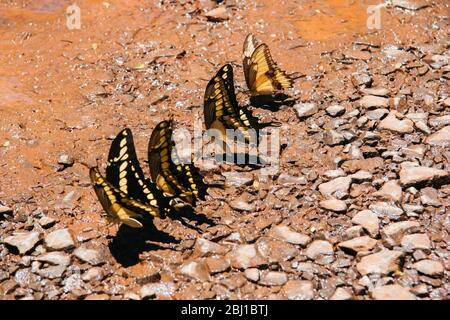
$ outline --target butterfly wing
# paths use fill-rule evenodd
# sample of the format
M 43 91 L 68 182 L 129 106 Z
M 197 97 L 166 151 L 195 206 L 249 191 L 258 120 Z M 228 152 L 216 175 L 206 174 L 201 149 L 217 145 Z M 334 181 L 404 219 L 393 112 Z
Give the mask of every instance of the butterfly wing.
M 269 95 L 288 88 L 292 87 L 293 81 L 286 73 L 277 66 L 272 57 L 269 49 L 267 45 L 263 43 L 256 47 L 251 56 L 246 62 L 244 57 L 244 68 L 245 76 L 248 88 L 252 91 L 253 94 L 262 95 Z
M 251 33 L 249 33 L 246 37 L 243 46 L 243 66 L 245 79 L 248 87 L 249 88 L 251 87 L 251 83 L 249 77 L 250 74 L 251 58 L 255 50 L 258 45 L 258 43 L 255 36 Z
M 155 212 L 153 216 L 159 215 L 159 211 L 166 206 L 164 197 L 154 184 L 150 183 L 146 180 L 143 172 L 138 160 L 134 145 L 133 137 L 130 129 L 126 128 L 120 132 L 112 142 L 108 157 L 108 162 L 106 170 L 106 180 L 110 182 L 113 186 L 117 188 L 129 198 L 150 206 L 154 208 Z

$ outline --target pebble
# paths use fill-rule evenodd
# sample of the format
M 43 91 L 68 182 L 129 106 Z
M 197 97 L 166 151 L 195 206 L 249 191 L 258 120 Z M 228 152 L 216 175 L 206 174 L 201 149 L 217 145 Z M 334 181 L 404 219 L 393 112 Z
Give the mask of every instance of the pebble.
M 411 235 L 406 235 L 402 238 L 401 243 L 402 247 L 407 251 L 410 252 L 414 250 L 420 249 L 421 250 L 430 250 L 431 248 L 431 242 L 427 234 L 409 234 Z
M 328 181 L 330 182 L 323 183 L 318 186 L 319 190 L 323 196 L 328 197 L 332 195 L 337 192 L 338 192 L 342 194 L 348 194 L 351 182 L 351 178 L 349 177 L 338 177 L 338 178 Z
M 403 222 L 392 223 L 384 227 L 381 232 L 381 235 L 384 241 L 390 246 L 395 246 L 399 245 L 405 233 L 420 227 L 419 223 L 415 221 L 401 221 Z
M 374 87 L 372 88 L 364 88 L 360 91 L 363 92 L 365 94 L 375 96 L 386 97 L 389 95 L 389 91 L 387 88 L 379 87 Z
M 353 226 L 345 230 L 343 237 L 344 240 L 347 240 L 362 236 L 364 235 L 364 229 L 363 227 L 358 225 L 359 226 Z
M 299 246 L 305 247 L 307 244 L 311 242 L 311 238 L 307 235 L 296 232 L 287 226 L 285 226 L 280 225 L 274 227 L 270 230 L 268 235 L 276 239 L 282 240 L 292 244 L 301 245 Z
M 400 202 L 402 198 L 403 194 L 402 189 L 398 181 L 399 180 L 389 180 L 376 192 L 373 193 L 374 196 L 380 197 L 387 200 L 391 200 L 395 202 Z
M 99 249 L 89 248 L 83 245 L 76 249 L 73 253 L 77 258 L 94 266 L 100 265 L 106 263 L 106 258 L 104 253 Z
M 382 108 L 378 108 L 376 109 L 367 111 L 365 115 L 369 120 L 379 120 L 385 117 L 389 112 L 387 109 Z
M 404 9 L 415 11 L 418 10 L 425 8 L 429 6 L 425 1 L 421 0 L 392 0 L 392 5 L 399 8 Z
M 392 204 L 385 202 L 379 202 L 369 205 L 369 209 L 375 213 L 380 217 L 388 217 L 392 219 L 398 219 L 404 212 L 402 209 Z
M 192 278 L 202 282 L 211 280 L 210 279 L 210 275 L 208 270 L 203 262 L 199 261 L 190 261 L 183 263 L 180 267 L 180 273 L 184 275 Z
M 31 251 L 36 245 L 40 239 L 40 234 L 37 232 L 32 232 L 28 233 L 19 233 L 15 234 L 12 236 L 6 237 L 3 241 L 4 243 L 13 247 L 17 248 L 20 254 L 25 254 Z
M 346 176 L 346 175 L 345 171 L 339 168 L 339 169 L 325 171 L 324 174 L 324 176 L 330 179 L 332 179 L 340 177 Z
M 403 253 L 399 251 L 388 250 L 384 250 L 377 253 L 372 254 L 362 257 L 361 261 L 356 265 L 357 270 L 361 275 L 374 274 L 388 275 L 392 273 L 396 272 L 400 270 L 400 261 L 403 256 Z
M 368 236 L 361 236 L 363 237 L 359 237 L 339 243 L 338 246 L 341 250 L 355 254 L 359 252 L 365 252 L 369 251 L 374 248 L 377 243 L 377 240 L 373 239 Z
M 432 260 L 427 260 L 429 259 L 425 260 L 422 260 L 417 262 L 413 264 L 413 268 L 417 270 L 419 272 L 426 275 L 431 277 L 435 277 L 442 276 L 444 272 L 444 267 L 442 263 L 438 261 Z
M 369 172 L 364 170 L 360 170 L 355 173 L 349 176 L 351 178 L 352 182 L 359 183 L 368 182 L 372 181 L 373 177 L 373 175 Z
M 259 254 L 270 263 L 279 263 L 290 260 L 299 254 L 298 250 L 294 245 L 278 240 L 271 240 L 270 238 L 260 237 L 256 243 L 256 247 Z
M 12 208 L 5 206 L 0 204 L 0 216 L 12 214 L 13 212 Z
M 226 186 L 235 186 L 237 187 L 247 185 L 247 186 L 252 184 L 254 180 L 254 176 L 250 173 L 240 172 L 223 172 L 220 174 L 226 178 L 225 182 Z
M 254 268 L 249 268 L 244 271 L 244 274 L 247 279 L 251 281 L 256 282 L 259 280 L 260 276 L 260 272 L 258 269 Z
M 218 254 L 218 255 L 222 255 L 226 254 L 229 250 L 229 249 L 221 245 L 211 241 L 201 238 L 197 238 L 194 248 L 193 256 L 198 257 L 203 257 Z
M 56 222 L 56 220 L 52 218 L 45 216 L 44 216 L 38 220 L 39 225 L 41 226 L 45 229 L 47 229 L 53 226 Z
M 53 250 L 63 250 L 72 248 L 76 245 L 68 229 L 67 228 L 65 229 L 60 229 L 52 232 L 46 235 L 44 240 L 45 240 L 46 247 Z
M 409 133 L 413 132 L 413 123 L 411 120 L 407 119 L 401 120 L 397 119 L 396 115 L 396 111 L 391 111 L 388 116 L 381 121 L 378 126 L 380 129 L 384 129 L 399 133 Z
M 438 207 L 442 205 L 438 192 L 435 188 L 427 187 L 422 189 L 421 188 L 420 194 L 421 194 L 420 198 L 423 205 L 428 205 Z
M 320 208 L 331 211 L 336 212 L 343 212 L 347 211 L 347 205 L 344 201 L 333 198 L 334 199 L 329 199 L 320 201 L 319 204 Z
M 69 265 L 71 260 L 69 255 L 65 253 L 61 252 L 50 252 L 39 256 L 34 259 L 41 262 L 45 262 L 54 265 L 60 265 L 67 266 Z
M 225 6 L 220 6 L 216 8 L 209 11 L 205 13 L 205 15 L 208 19 L 209 20 L 216 22 L 224 21 L 229 19 L 228 12 Z
M 284 272 L 270 271 L 261 275 L 258 283 L 263 285 L 270 286 L 280 286 L 284 285 L 287 281 L 287 277 L 285 273 Z
M 338 287 L 330 298 L 330 300 L 351 300 L 353 297 L 349 290 L 345 289 L 341 287 Z
M 369 210 L 365 210 L 358 212 L 352 219 L 352 223 L 362 226 L 369 234 L 371 237 L 375 237 L 378 235 L 379 231 L 379 221 L 378 217 L 373 211 Z
M 82 280 L 86 282 L 95 281 L 102 281 L 105 276 L 102 268 L 98 267 L 93 267 L 89 269 L 82 275 Z
M 257 252 L 256 248 L 254 244 L 248 244 L 246 245 L 239 245 L 234 248 L 231 252 L 227 253 L 226 257 L 230 263 L 233 268 L 240 269 L 246 269 L 251 267 L 255 267 L 264 264 L 268 262 L 260 256 Z
M 286 173 L 281 173 L 277 180 L 278 183 L 282 185 L 289 185 L 293 184 L 298 185 L 306 185 L 308 182 L 305 176 L 293 176 Z
M 342 144 L 347 140 L 343 133 L 339 132 L 335 130 L 326 130 L 323 132 L 323 136 L 322 140 L 326 145 L 333 146 L 337 145 Z
M 321 255 L 332 255 L 334 251 L 333 250 L 333 246 L 328 241 L 320 240 L 314 240 L 308 247 L 305 252 L 307 257 L 313 260 L 317 258 Z
M 450 123 L 450 114 L 448 115 L 447 115 L 436 117 L 430 119 L 429 122 L 432 127 L 439 127 L 442 125 L 449 125 Z M 450 98 L 448 98 L 449 100 L 450 102 Z
M 344 107 L 340 105 L 333 105 L 326 108 L 326 111 L 329 115 L 334 117 L 339 116 L 345 113 L 345 107 Z
M 65 166 L 65 167 L 69 167 L 73 165 L 74 163 L 74 158 L 66 154 L 62 154 L 59 158 L 58 160 L 58 164 L 61 164 Z
M 314 103 L 298 103 L 293 106 L 293 107 L 296 112 L 298 117 L 301 119 L 312 115 L 318 112 L 319 110 L 318 106 Z
M 50 279 L 54 279 L 61 278 L 65 271 L 66 271 L 67 267 L 66 265 L 52 265 L 38 270 L 37 269 L 37 274 L 42 277 Z
M 387 108 L 389 105 L 389 100 L 386 98 L 378 96 L 371 95 L 367 95 L 365 96 L 359 100 L 359 104 L 361 107 L 368 108 Z
M 410 167 L 405 167 L 401 169 L 400 174 L 400 182 L 403 187 L 415 186 L 415 185 L 435 182 L 436 180 L 448 181 L 450 176 L 449 172 L 444 170 L 422 166 L 412 166 Z
M 372 290 L 371 295 L 373 299 L 378 300 L 415 300 L 415 295 L 413 294 L 406 288 L 397 284 L 393 284 L 391 285 L 379 286 Z
M 436 133 L 431 134 L 425 139 L 425 143 L 426 143 L 433 146 L 446 147 L 450 146 L 450 126 L 447 126 L 435 132 Z
M 289 300 L 310 300 L 314 299 L 314 287 L 312 281 L 302 280 L 290 280 L 283 286 L 283 291 Z
M 239 211 L 254 212 L 255 210 L 255 205 L 249 203 L 241 199 L 234 199 L 228 202 L 228 203 L 232 209 Z
M 211 274 L 215 274 L 224 272 L 230 269 L 230 264 L 227 260 L 222 258 L 223 257 L 208 257 L 205 259 L 205 263 L 209 270 Z
M 164 297 L 169 298 L 175 293 L 176 288 L 174 283 L 172 282 L 160 282 L 158 283 L 153 283 L 147 284 L 141 287 L 140 292 L 140 296 L 143 300 L 144 299 L 152 298 L 156 296 L 160 296 Z

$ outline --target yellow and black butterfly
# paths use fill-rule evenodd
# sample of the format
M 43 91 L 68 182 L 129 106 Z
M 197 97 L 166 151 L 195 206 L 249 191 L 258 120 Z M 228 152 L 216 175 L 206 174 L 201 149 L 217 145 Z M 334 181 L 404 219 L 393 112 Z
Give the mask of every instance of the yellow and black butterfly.
M 272 57 L 268 46 L 264 43 L 259 44 L 254 35 L 250 33 L 247 36 L 244 42 L 243 49 L 243 65 L 245 78 L 247 86 L 253 95 L 271 95 L 292 87 L 295 78 L 279 68 Z
M 153 131 L 149 141 L 148 150 L 148 160 L 150 168 L 150 173 L 152 181 L 166 194 L 175 198 L 172 204 L 175 208 L 180 208 L 186 205 L 185 203 L 195 206 L 197 199 L 204 200 L 207 193 L 207 187 L 197 169 L 193 164 L 183 164 L 178 156 L 172 136 L 173 130 L 173 119 L 161 121 Z M 184 202 L 177 202 L 176 198 L 180 199 Z
M 156 208 L 144 204 L 136 200 L 131 199 L 124 193 L 114 186 L 103 177 L 97 167 L 90 168 L 90 178 L 96 194 L 106 214 L 108 221 L 119 224 L 123 223 L 134 228 L 140 228 L 144 225 L 137 219 L 142 218 L 142 214 L 147 213 L 153 216 L 159 216 L 159 213 Z
M 139 163 L 135 149 L 132 133 L 130 129 L 126 128 L 119 133 L 112 142 L 108 156 L 108 160 L 106 170 L 106 180 L 123 193 L 127 195 L 130 199 L 136 200 L 152 208 L 159 214 L 163 215 L 168 211 L 169 205 L 169 201 L 156 186 L 150 180 L 146 179 Z
M 204 116 L 206 129 L 218 129 L 221 134 L 222 141 L 226 141 L 226 129 L 232 129 L 237 131 L 243 135 L 246 143 L 254 142 L 258 145 L 258 139 L 259 129 L 269 126 L 280 126 L 282 123 L 275 122 L 259 123 L 258 118 L 253 116 L 250 110 L 244 107 L 239 107 L 235 93 L 232 65 L 226 63 L 209 82 L 206 88 L 204 98 Z M 252 135 L 252 128 L 256 133 L 256 137 Z

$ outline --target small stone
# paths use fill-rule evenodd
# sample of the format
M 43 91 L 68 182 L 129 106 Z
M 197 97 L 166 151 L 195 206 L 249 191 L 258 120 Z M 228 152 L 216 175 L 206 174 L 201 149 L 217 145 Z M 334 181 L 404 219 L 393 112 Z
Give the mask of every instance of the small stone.
M 153 283 L 147 284 L 141 287 L 140 291 L 140 295 L 142 299 L 146 299 L 156 297 L 154 296 L 159 296 L 168 298 L 172 296 L 175 292 L 176 288 L 174 283 L 172 282 L 160 282 L 158 283 Z
M 439 127 L 443 125 L 449 125 L 450 123 L 450 114 L 441 116 L 431 118 L 429 122 L 432 127 Z M 447 98 L 448 101 L 450 101 L 450 98 Z
M 338 246 L 341 250 L 355 254 L 362 251 L 363 252 L 369 251 L 374 248 L 377 243 L 377 240 L 373 239 L 368 236 L 363 236 L 361 237 L 353 238 L 353 239 L 339 243 Z
M 68 229 L 61 229 L 52 232 L 46 235 L 44 240 L 47 247 L 48 248 L 54 250 L 63 250 L 73 248 L 75 245 L 73 238 Z
M 223 172 L 222 175 L 226 178 L 225 182 L 226 186 L 233 186 L 238 187 L 246 185 L 250 185 L 253 183 L 254 179 L 253 175 L 251 173 L 239 172 Z
M 254 268 L 249 268 L 244 271 L 244 274 L 247 279 L 251 281 L 256 282 L 259 280 L 260 276 L 260 272 L 258 269 Z
M 180 269 L 180 273 L 187 276 L 200 281 L 208 281 L 210 280 L 210 276 L 208 271 L 204 264 L 202 262 L 194 261 L 190 261 L 181 265 Z
M 363 97 L 363 98 L 359 100 L 359 104 L 361 107 L 368 108 L 387 108 L 389 105 L 389 100 L 386 98 L 378 96 L 371 95 L 367 95 Z
M 344 240 L 347 240 L 359 237 L 364 235 L 364 231 L 363 227 L 358 225 L 359 226 L 353 226 L 345 230 L 343 237 Z
M 401 241 L 401 244 L 404 249 L 408 251 L 412 251 L 417 249 L 426 250 L 430 250 L 431 248 L 431 242 L 427 234 L 411 234 L 409 235 L 405 235 Z
M 19 233 L 15 234 L 12 236 L 6 237 L 3 242 L 8 245 L 17 248 L 20 254 L 25 254 L 31 251 L 35 247 L 39 240 L 40 236 L 41 235 L 37 232 L 32 232 L 28 233 Z
M 360 183 L 372 181 L 373 177 L 373 176 L 370 172 L 363 170 L 359 170 L 359 171 L 349 176 L 352 180 L 352 182 Z
M 44 216 L 38 220 L 39 225 L 40 225 L 45 229 L 47 229 L 53 226 L 56 222 L 56 220 L 52 218 L 45 216 Z
M 105 294 L 89 294 L 91 295 L 87 295 L 84 300 L 92 300 L 96 301 L 103 300 L 109 300 L 112 298 L 109 295 Z
M 65 253 L 61 252 L 50 252 L 45 254 L 41 255 L 36 258 L 37 261 L 45 262 L 49 263 L 53 265 L 59 265 L 68 266 L 70 263 L 70 256 Z
M 73 253 L 77 258 L 94 266 L 103 264 L 106 262 L 106 258 L 104 253 L 99 249 L 97 249 L 89 248 L 83 245 L 75 250 Z
M 344 107 L 340 105 L 333 105 L 326 108 L 326 111 L 329 115 L 334 117 L 339 116 L 345 113 L 345 107 Z
M 312 115 L 318 112 L 319 110 L 318 106 L 314 103 L 298 103 L 293 106 L 297 114 L 297 116 L 301 119 Z
M 193 255 L 196 257 L 203 257 L 212 255 L 217 254 L 222 255 L 226 254 L 229 250 L 225 247 L 221 245 L 211 241 L 201 238 L 197 238 L 194 249 Z
M 310 300 L 314 299 L 314 289 L 313 285 L 311 281 L 301 280 L 290 280 L 284 285 L 283 290 L 285 294 L 289 300 Z
M 386 88 L 379 87 L 376 87 L 372 88 L 363 88 L 361 91 L 365 94 L 374 96 L 387 97 L 389 94 L 389 90 Z
M 332 255 L 334 251 L 333 250 L 333 246 L 328 241 L 320 240 L 314 240 L 308 247 L 306 251 L 306 256 L 311 259 L 313 260 L 320 256 L 321 255 Z
M 386 226 L 381 230 L 381 235 L 384 241 L 390 246 L 395 246 L 399 245 L 405 233 L 420 227 L 419 223 L 415 221 L 403 221 L 401 222 L 393 223 Z
M 226 257 L 229 261 L 232 267 L 239 269 L 246 269 L 252 267 L 256 267 L 263 264 L 267 263 L 266 260 L 261 257 L 257 252 L 256 248 L 254 244 L 250 244 L 248 245 L 240 245 L 235 247 L 231 252 L 227 253 Z
M 58 160 L 58 164 L 60 164 L 64 166 L 65 167 L 69 167 L 73 165 L 74 163 L 74 158 L 66 154 L 62 154 L 59 158 Z
M 404 187 L 414 186 L 420 184 L 427 184 L 432 183 L 438 181 L 442 181 L 444 182 L 449 180 L 450 175 L 448 171 L 439 169 L 421 166 L 413 166 L 409 167 L 402 168 L 400 172 L 400 184 Z
M 293 176 L 285 173 L 281 173 L 277 180 L 278 183 L 282 185 L 289 185 L 293 184 L 298 185 L 306 185 L 308 182 L 305 176 Z
M 348 194 L 351 182 L 351 178 L 349 177 L 340 177 L 321 184 L 318 187 L 323 196 L 328 197 L 332 195 L 337 192 L 339 192 L 343 194 Z
M 415 11 L 418 10 L 428 7 L 429 5 L 425 2 L 421 0 L 392 0 L 392 5 L 399 8 L 404 9 Z
M 361 275 L 374 274 L 388 275 L 392 273 L 396 272 L 400 270 L 400 261 L 403 256 L 403 253 L 399 251 L 384 250 L 377 253 L 371 254 L 363 257 L 360 262 L 356 266 L 357 270 Z
M 420 198 L 423 205 L 428 205 L 438 207 L 442 205 L 437 191 L 436 189 L 429 187 L 425 187 L 427 188 L 423 188 L 420 192 L 421 196 Z
M 59 265 L 52 265 L 42 269 L 39 269 L 37 272 L 38 275 L 45 278 L 52 279 L 56 279 L 62 277 L 67 268 L 67 266 L 63 264 Z
M 334 198 L 332 199 L 323 200 L 319 202 L 319 206 L 323 209 L 328 210 L 335 212 L 344 212 L 347 210 L 347 206 L 345 202 L 341 200 L 335 199 Z
M 205 15 L 208 19 L 209 20 L 216 22 L 227 20 L 229 19 L 228 12 L 225 6 L 220 6 L 216 8 L 209 11 L 205 13 Z
M 5 206 L 0 204 L 0 216 L 9 215 L 13 213 L 13 212 L 12 208 Z
M 402 189 L 398 182 L 398 180 L 389 180 L 378 191 L 373 193 L 373 195 L 379 197 L 383 198 L 387 200 L 391 200 L 395 202 L 400 202 L 402 198 L 403 192 L 402 194 Z
M 391 111 L 388 116 L 381 121 L 378 126 L 380 129 L 384 129 L 399 133 L 409 133 L 413 132 L 413 123 L 412 121 L 408 119 L 400 120 L 395 116 L 396 112 L 397 111 Z
M 413 266 L 417 271 L 428 276 L 435 277 L 441 276 L 444 272 L 444 267 L 442 263 L 438 261 L 430 260 L 421 260 L 421 261 L 414 263 Z
M 378 217 L 375 213 L 370 210 L 364 210 L 359 212 L 352 218 L 352 222 L 361 226 L 369 233 L 371 237 L 375 237 L 378 235 L 379 231 L 379 221 Z
M 260 237 L 256 243 L 256 247 L 259 254 L 270 263 L 279 263 L 290 260 L 299 254 L 298 250 L 295 246 L 290 244 L 283 241 L 275 240 L 265 237 Z
M 371 204 L 368 208 L 379 216 L 384 217 L 388 217 L 392 219 L 397 219 L 404 213 L 402 209 L 394 205 L 384 202 L 376 202 L 378 203 Z
M 260 279 L 258 283 L 263 285 L 270 286 L 280 286 L 284 285 L 287 281 L 287 277 L 285 273 L 284 272 L 270 271 L 260 276 Z
M 339 168 L 340 169 L 333 170 L 329 170 L 325 172 L 324 171 L 324 176 L 330 179 L 332 179 L 340 177 L 346 176 L 346 175 L 345 171 Z
M 338 287 L 330 298 L 330 300 L 351 300 L 353 296 L 352 295 L 348 290 L 344 289 L 345 288 Z
M 378 300 L 415 300 L 415 295 L 413 294 L 406 288 L 396 284 L 391 284 L 393 285 L 388 285 L 377 287 L 371 292 L 371 295 L 373 299 Z
M 428 294 L 428 290 L 427 285 L 422 283 L 422 284 L 417 285 L 412 288 L 411 291 L 411 292 L 417 296 L 426 296 Z
M 378 108 L 376 109 L 367 111 L 365 115 L 369 120 L 379 120 L 385 117 L 389 112 L 387 109 L 382 108 Z
M 235 199 L 228 202 L 228 203 L 232 209 L 239 211 L 244 211 L 251 212 L 255 211 L 255 206 L 241 199 Z
M 292 230 L 287 226 L 285 226 L 279 225 L 272 228 L 269 232 L 269 236 L 273 237 L 273 238 L 285 241 L 289 243 L 299 245 L 303 247 L 304 247 L 309 243 L 311 242 L 311 238 L 308 236 L 304 234 L 299 233 Z
M 86 282 L 95 281 L 99 281 L 103 280 L 104 276 L 103 269 L 99 267 L 93 267 L 89 269 L 82 275 L 82 280 Z
M 323 134 L 323 141 L 326 145 L 333 146 L 341 144 L 343 144 L 346 140 L 345 136 L 342 133 L 335 130 L 325 130 Z
M 224 272 L 230 269 L 230 263 L 226 260 L 220 257 L 208 257 L 205 259 L 205 263 L 209 270 L 211 274 L 215 274 L 219 273 Z

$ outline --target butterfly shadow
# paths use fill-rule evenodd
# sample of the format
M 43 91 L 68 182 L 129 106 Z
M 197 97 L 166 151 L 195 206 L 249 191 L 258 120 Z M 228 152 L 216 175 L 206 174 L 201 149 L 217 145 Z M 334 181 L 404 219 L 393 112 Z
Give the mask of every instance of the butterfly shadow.
M 283 106 L 293 106 L 296 101 L 289 96 L 283 93 L 278 93 L 274 95 L 266 95 L 250 96 L 250 103 L 253 107 L 270 110 L 270 111 L 275 112 L 279 110 Z
M 160 245 L 157 243 L 175 245 L 180 243 L 180 241 L 168 234 L 157 229 L 151 220 L 142 220 L 143 228 L 132 228 L 122 224 L 117 233 L 109 243 L 109 248 L 111 253 L 118 263 L 125 267 L 128 267 L 140 263 L 139 254 L 146 251 L 151 251 L 161 249 L 167 249 L 167 246 Z M 149 241 L 154 242 L 156 243 L 149 243 Z
M 180 221 L 182 225 L 188 228 L 196 231 L 201 234 L 204 231 L 196 225 L 206 224 L 211 227 L 216 225 L 215 221 L 209 218 L 203 213 L 196 213 L 191 206 L 186 206 L 177 210 L 172 210 L 168 215 L 171 219 Z M 195 225 L 191 224 L 192 221 Z
M 257 155 L 250 155 L 247 153 L 232 153 L 232 158 L 229 153 L 224 153 L 215 155 L 215 160 L 219 163 L 229 164 L 233 164 L 238 166 L 243 167 L 247 166 L 254 170 L 259 169 L 268 164 L 264 160 Z

